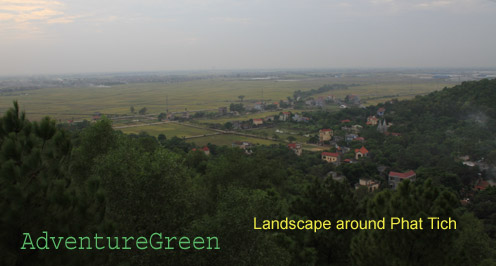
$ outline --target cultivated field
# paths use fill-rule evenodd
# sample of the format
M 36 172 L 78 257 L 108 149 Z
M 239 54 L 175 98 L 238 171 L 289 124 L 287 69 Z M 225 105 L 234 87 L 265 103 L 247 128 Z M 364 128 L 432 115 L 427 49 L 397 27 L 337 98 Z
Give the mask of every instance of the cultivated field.
M 164 134 L 168 138 L 175 136 L 180 137 L 188 137 L 204 135 L 213 133 L 213 131 L 206 129 L 202 129 L 181 125 L 177 123 L 163 123 L 165 124 L 153 125 L 138 126 L 122 128 L 116 130 L 120 130 L 124 133 L 129 134 L 131 133 L 138 134 L 141 132 L 145 132 L 153 136 L 157 136 L 160 134 Z
M 227 146 L 231 146 L 233 142 L 238 141 L 247 141 L 256 144 L 266 145 L 277 144 L 281 142 L 262 139 L 247 137 L 230 134 L 224 134 L 222 135 L 218 135 L 199 138 L 189 139 L 188 138 L 187 142 L 191 142 L 197 144 L 195 145 L 201 146 L 205 145 L 209 143 L 221 146 L 225 145 Z
M 349 94 L 358 94 L 365 104 L 376 104 L 393 98 L 406 99 L 456 84 L 454 83 L 423 79 L 391 73 L 366 75 L 358 74 L 343 75 L 336 77 L 307 73 L 305 74 L 287 74 L 280 78 L 263 79 L 247 78 L 227 78 L 221 77 L 173 83 L 142 83 L 102 87 L 68 88 L 50 88 L 31 90 L 14 95 L 8 94 L 0 95 L 0 112 L 3 112 L 12 105 L 12 101 L 18 100 L 21 106 L 27 113 L 30 120 L 36 120 L 48 115 L 60 121 L 89 119 L 97 112 L 109 115 L 129 115 L 131 105 L 137 111 L 144 107 L 148 108 L 148 113 L 157 114 L 168 110 L 172 112 L 197 111 L 216 112 L 218 107 L 228 107 L 231 103 L 240 102 L 238 96 L 244 95 L 243 103 L 248 107 L 263 99 L 267 102 L 274 102 L 292 97 L 294 91 L 316 89 L 326 84 L 344 84 L 353 85 L 349 89 L 330 91 L 312 97 L 332 95 L 342 99 Z M 164 134 L 169 138 L 175 136 L 186 138 L 211 134 L 216 132 L 205 128 L 196 128 L 174 123 L 146 125 L 158 121 L 153 117 L 130 118 L 114 121 L 114 126 L 132 126 L 118 129 L 126 133 L 137 134 L 144 131 L 153 136 Z M 258 144 L 273 144 L 282 142 L 225 134 L 191 139 L 187 141 L 202 145 L 209 143 L 229 146 L 235 141 L 247 141 Z M 309 139 L 296 130 L 283 129 L 284 133 L 274 133 L 277 128 L 249 130 L 245 133 L 271 137 L 276 134 L 284 144 L 291 135 L 300 143 L 304 143 Z M 241 121 L 273 115 L 278 115 L 280 111 L 270 111 L 262 113 L 254 113 L 240 116 L 197 119 L 194 123 L 205 124 L 215 123 L 223 124 L 229 121 Z M 338 110 L 337 106 L 332 105 L 325 107 L 331 110 Z M 307 149 L 322 149 L 307 144 Z M 166 96 L 169 100 L 166 107 Z
M 328 92 L 323 95 L 332 94 L 342 98 L 347 94 L 357 94 L 370 105 L 392 98 L 403 98 L 425 93 L 454 84 L 430 80 L 415 79 L 394 75 L 363 77 L 359 76 L 341 77 L 316 77 L 301 75 L 287 76 L 284 80 L 265 80 L 216 78 L 165 84 L 157 83 L 131 84 L 108 87 L 66 88 L 52 88 L 31 90 L 19 95 L 1 95 L 0 100 L 0 112 L 4 111 L 11 106 L 13 100 L 18 100 L 22 108 L 27 111 L 30 119 L 36 120 L 47 115 L 59 120 L 73 119 L 77 120 L 90 118 L 95 112 L 124 115 L 130 113 L 130 106 L 134 106 L 136 111 L 143 107 L 147 108 L 149 113 L 155 113 L 166 112 L 166 95 L 168 99 L 168 108 L 171 112 L 206 110 L 211 110 L 223 106 L 228 106 L 233 102 L 239 102 L 238 96 L 245 95 L 244 104 L 249 105 L 262 99 L 262 89 L 264 101 L 278 101 L 293 95 L 294 90 L 303 90 L 316 89 L 325 84 L 333 84 L 338 83 L 359 85 L 346 90 Z

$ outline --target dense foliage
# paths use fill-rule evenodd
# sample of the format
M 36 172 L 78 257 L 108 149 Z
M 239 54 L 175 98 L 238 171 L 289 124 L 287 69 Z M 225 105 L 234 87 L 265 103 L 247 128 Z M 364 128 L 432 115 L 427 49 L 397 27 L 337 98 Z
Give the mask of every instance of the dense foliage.
M 0 258 L 4 265 L 311 265 L 491 265 L 495 263 L 494 245 L 495 237 L 496 194 L 494 187 L 478 193 L 471 191 L 474 180 L 491 176 L 490 168 L 483 170 L 463 165 L 457 158 L 462 154 L 494 166 L 496 115 L 496 80 L 471 82 L 409 101 L 395 101 L 385 104 L 387 121 L 394 122 L 389 130 L 402 133 L 400 137 L 386 136 L 368 126 L 361 133 L 372 156 L 357 163 L 336 167 L 322 161 L 317 153 L 305 152 L 299 157 L 285 146 L 257 146 L 249 156 L 241 149 L 209 145 L 210 155 L 192 149 L 192 145 L 179 138 L 163 135 L 158 139 L 144 134 L 129 136 L 113 130 L 109 120 L 103 119 L 82 130 L 58 129 L 48 117 L 38 122 L 29 122 L 16 103 L 0 120 Z M 111 251 L 60 251 L 55 252 L 20 250 L 24 231 L 38 236 L 43 229 L 56 236 L 101 234 L 110 236 L 131 235 L 148 235 L 154 232 L 161 232 L 171 235 L 212 235 L 220 237 L 221 250 L 213 251 L 197 250 L 166 252 L 151 250 Z M 262 219 L 378 219 L 393 216 L 415 219 L 430 216 L 457 219 L 457 231 L 332 230 L 315 232 L 303 230 L 253 230 L 253 216 Z M 352 188 L 360 176 L 384 181 L 384 173 L 377 170 L 379 165 L 394 170 L 416 169 L 419 177 L 416 182 L 402 182 L 397 190 L 385 189 L 372 193 Z M 375 113 L 377 106 L 364 109 L 349 109 L 336 113 L 315 112 L 307 114 L 313 118 L 308 128 L 340 128 L 342 118 L 363 124 L 366 118 Z M 327 177 L 328 171 L 338 171 L 347 177 L 342 183 Z M 467 207 L 460 206 L 460 200 L 465 197 L 473 198 Z

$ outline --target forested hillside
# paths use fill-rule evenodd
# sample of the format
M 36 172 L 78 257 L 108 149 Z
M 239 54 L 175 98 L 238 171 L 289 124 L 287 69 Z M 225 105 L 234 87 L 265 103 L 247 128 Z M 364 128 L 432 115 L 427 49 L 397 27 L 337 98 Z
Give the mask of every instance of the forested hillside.
M 306 114 L 312 118 L 308 128 L 340 128 L 343 118 L 362 124 L 381 107 L 387 109 L 383 119 L 393 124 L 387 130 L 400 134 L 395 136 L 379 133 L 375 126 L 365 126 L 361 133 L 367 142 L 349 144 L 352 149 L 365 144 L 371 155 L 355 163 L 337 166 L 321 161 L 320 153 L 304 152 L 300 157 L 283 145 L 257 146 L 250 155 L 237 148 L 209 145 L 210 156 L 200 150 L 192 151 L 195 146 L 173 136 L 157 139 L 146 134 L 129 136 L 113 130 L 109 120 L 103 119 L 82 130 L 70 131 L 60 128 L 49 118 L 36 122 L 30 122 L 16 104 L 0 118 L 0 257 L 3 265 L 359 265 L 492 265 L 496 263 L 495 245 L 496 187 L 490 187 L 483 191 L 473 191 L 476 180 L 492 178 L 496 158 L 496 80 L 483 80 L 478 82 L 469 82 L 408 101 L 394 101 L 378 106 L 343 110 L 337 113 L 316 112 Z M 21 250 L 25 231 L 37 236 L 48 230 L 52 236 L 83 236 L 97 233 L 103 236 L 142 236 L 160 232 L 169 235 L 186 236 L 209 235 L 219 237 L 220 250 Z M 378 219 L 395 216 L 416 219 L 432 216 L 457 220 L 457 230 L 323 230 L 315 233 L 310 230 L 253 230 L 253 218 L 262 219 Z M 388 189 L 382 167 L 393 171 L 416 170 L 418 177 L 415 182 L 403 181 L 397 190 Z M 354 188 L 354 184 L 364 176 L 381 182 L 381 188 L 373 193 Z M 343 182 L 333 180 L 327 175 L 331 171 L 346 175 Z M 466 155 L 478 165 L 465 166 L 459 158 Z M 460 200 L 470 198 L 468 204 L 461 204 Z

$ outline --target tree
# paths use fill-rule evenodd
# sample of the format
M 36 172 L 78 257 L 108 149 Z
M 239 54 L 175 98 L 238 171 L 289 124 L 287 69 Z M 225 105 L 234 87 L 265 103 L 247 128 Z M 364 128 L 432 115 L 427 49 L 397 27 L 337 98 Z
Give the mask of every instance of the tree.
M 231 103 L 230 106 L 230 111 L 233 111 L 242 112 L 246 109 L 244 109 L 244 105 L 241 103 L 237 104 Z
M 192 181 L 189 173 L 182 163 L 182 157 L 163 148 L 158 148 L 150 152 L 143 149 L 138 139 L 132 139 L 125 136 L 119 136 L 117 147 L 98 159 L 95 173 L 105 189 L 107 198 L 106 211 L 107 215 L 114 220 L 119 221 L 117 225 L 117 233 L 121 235 L 150 235 L 156 232 L 166 232 L 173 235 L 182 233 L 184 228 L 192 221 L 196 213 L 194 208 L 195 198 L 192 192 Z M 130 250 L 120 258 L 133 264 L 155 265 L 165 263 L 175 265 L 178 255 L 173 255 L 157 251 L 150 250 Z
M 470 210 L 474 212 L 475 216 L 482 220 L 486 232 L 491 238 L 496 239 L 496 187 L 492 186 L 482 191 L 477 192 L 469 208 Z
M 2 265 L 48 265 L 59 264 L 86 265 L 92 261 L 99 264 L 103 262 L 92 254 L 78 254 L 65 250 L 59 250 L 55 253 L 47 253 L 42 250 L 21 250 L 20 245 L 24 240 L 24 233 L 30 233 L 33 238 L 39 236 L 42 231 L 47 231 L 54 235 L 74 235 L 100 232 L 105 226 L 103 213 L 101 208 L 104 197 L 95 185 L 88 179 L 76 179 L 72 169 L 70 165 L 74 159 L 71 154 L 72 146 L 69 135 L 66 131 L 57 128 L 54 121 L 47 117 L 43 118 L 40 122 L 31 122 L 26 119 L 25 113 L 20 111 L 18 103 L 14 101 L 14 107 L 8 110 L 0 120 L 0 256 L 2 260 Z
M 297 140 L 296 139 L 294 136 L 288 136 L 287 139 L 289 142 L 293 142 Z
M 192 259 L 192 264 L 203 265 L 207 265 L 214 261 L 218 265 L 289 265 L 291 256 L 285 245 L 281 245 L 278 240 L 284 237 L 276 232 L 264 232 L 247 227 L 247 221 L 252 222 L 254 217 L 260 219 L 278 217 L 283 217 L 284 208 L 274 191 L 268 192 L 261 190 L 252 190 L 244 188 L 231 187 L 231 188 L 221 191 L 215 212 L 212 216 L 208 216 L 195 222 L 193 228 L 197 235 L 208 235 L 215 232 L 222 241 L 224 246 L 219 251 L 210 254 L 206 253 L 197 253 Z
M 134 106 L 132 106 L 130 107 L 130 111 L 133 115 L 135 113 L 135 109 Z
M 144 107 L 140 109 L 139 112 L 140 115 L 145 115 L 147 113 L 147 109 L 148 108 Z
M 310 219 L 319 220 L 324 220 L 328 219 L 333 221 L 357 218 L 358 214 L 357 201 L 350 189 L 348 183 L 335 181 L 331 178 L 328 178 L 323 181 L 314 180 L 311 186 L 306 190 L 302 205 L 300 206 L 302 214 Z M 344 265 L 349 264 L 349 247 L 353 231 L 323 231 L 309 234 L 312 242 L 318 252 L 318 264 L 332 264 L 334 263 Z
M 230 122 L 226 122 L 223 126 L 223 128 L 227 130 L 231 130 L 233 126 L 234 125 Z
M 351 246 L 351 257 L 354 265 L 376 265 L 445 265 L 452 259 L 448 255 L 456 238 L 456 230 L 431 230 L 427 217 L 438 217 L 442 219 L 450 219 L 458 220 L 458 216 L 455 210 L 458 204 L 456 196 L 451 193 L 433 186 L 430 180 L 423 183 L 414 184 L 405 179 L 395 191 L 387 190 L 378 193 L 367 205 L 365 219 L 379 220 L 385 218 L 387 225 L 385 230 L 362 230 L 353 238 Z M 411 230 L 391 229 L 387 226 L 391 217 L 399 217 L 409 220 L 417 220 L 421 217 L 424 222 L 424 230 Z M 387 249 L 387 257 L 383 252 Z
M 246 97 L 244 95 L 241 95 L 237 97 L 240 99 L 240 102 L 243 102 L 243 99 Z
M 165 120 L 167 116 L 166 113 L 160 113 L 158 117 L 158 121 L 162 121 Z
M 166 139 L 166 135 L 165 135 L 161 133 L 162 134 L 159 134 L 157 138 L 159 142 L 159 143 L 163 143 L 165 142 L 167 138 Z

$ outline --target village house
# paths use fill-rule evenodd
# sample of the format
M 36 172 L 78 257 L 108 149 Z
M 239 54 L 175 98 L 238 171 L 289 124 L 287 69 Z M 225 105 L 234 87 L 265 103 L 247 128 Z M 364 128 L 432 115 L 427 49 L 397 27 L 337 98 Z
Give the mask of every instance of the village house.
M 252 125 L 248 122 L 250 121 L 245 121 L 241 123 L 241 129 L 248 129 L 252 128 Z
M 386 109 L 382 107 L 377 110 L 377 115 L 379 116 L 383 116 L 386 110 Z
M 359 189 L 361 187 L 367 187 L 367 191 L 372 192 L 378 189 L 381 182 L 365 178 L 360 178 L 359 181 L 359 183 L 355 184 L 355 189 Z
M 361 125 L 355 125 L 351 126 L 351 132 L 355 134 L 359 134 L 360 132 L 363 128 Z
M 400 182 L 404 180 L 408 180 L 415 181 L 416 175 L 416 174 L 413 170 L 409 170 L 409 171 L 403 173 L 399 172 L 392 172 L 394 171 L 389 172 L 388 179 L 388 184 L 390 188 L 395 189 L 396 189 Z
M 291 113 L 289 112 L 282 112 L 279 117 L 279 120 L 282 121 L 288 121 L 291 116 Z
M 342 126 L 344 127 L 341 127 L 341 130 L 348 132 L 351 132 L 352 131 L 351 127 L 346 126 Z
M 320 98 L 319 96 L 315 102 L 315 105 L 320 107 L 324 107 L 325 105 L 325 100 L 323 96 L 320 96 Z
M 264 121 L 267 122 L 271 121 L 272 123 L 275 119 L 274 116 L 268 116 L 264 118 Z
M 356 105 L 359 105 L 360 103 L 360 99 L 358 95 L 346 95 L 345 100 L 345 102 Z
M 290 143 L 286 146 L 289 146 L 287 147 L 294 151 L 297 156 L 300 156 L 302 153 L 302 145 L 298 143 Z
M 233 130 L 237 130 L 241 129 L 241 122 L 239 121 L 234 121 L 230 122 L 232 123 L 232 128 Z
M 253 119 L 252 122 L 253 120 L 253 125 L 258 126 L 258 125 L 262 125 L 263 123 L 263 119 Z
M 353 134 L 346 134 L 345 136 L 345 140 L 346 142 L 350 142 L 359 137 L 357 136 L 359 135 Z
M 306 99 L 305 104 L 311 106 L 315 105 L 315 102 L 313 98 L 307 100 Z
M 337 153 L 326 152 L 322 152 L 321 155 L 322 160 L 329 162 L 327 163 L 332 163 L 339 164 L 339 154 Z
M 262 102 L 256 102 L 253 107 L 253 109 L 257 110 L 258 111 L 263 111 L 264 109 L 264 103 Z
M 197 150 L 205 152 L 203 153 L 208 156 L 209 154 L 210 156 L 210 151 L 208 147 L 206 146 L 202 147 L 204 148 L 199 149 L 193 148 L 192 151 L 197 151 Z
M 190 117 L 189 112 L 185 111 L 186 112 L 182 112 L 182 114 L 181 118 L 184 119 L 189 119 Z
M 360 149 L 355 149 L 355 159 L 358 160 L 358 159 L 363 157 L 367 157 L 369 152 L 363 145 Z
M 322 129 L 320 130 L 319 131 L 319 140 L 320 144 L 322 144 L 326 141 L 330 141 L 332 138 L 333 134 L 333 130 L 331 129 Z
M 228 108 L 226 107 L 219 107 L 218 109 L 218 113 L 221 115 L 226 115 L 228 112 Z
M 348 119 L 344 119 L 346 120 L 341 120 L 341 123 L 348 123 L 352 122 Z
M 366 125 L 373 125 L 373 126 L 377 125 L 378 121 L 378 120 L 379 119 L 374 116 L 369 116 L 367 119 Z
M 253 144 L 249 142 L 243 141 L 236 141 L 232 143 L 232 147 L 235 148 L 240 148 L 244 150 L 246 154 L 251 154 L 252 152 L 251 148 L 253 147 Z
M 482 191 L 486 189 L 490 186 L 489 182 L 484 180 L 481 178 L 479 178 L 475 184 L 474 186 L 474 190 L 477 191 Z
M 301 116 L 300 114 L 294 114 L 294 116 L 292 118 L 293 121 L 298 122 L 306 122 L 310 121 L 310 118 Z
M 336 145 L 335 144 L 336 150 L 339 154 L 343 154 L 348 153 L 351 149 L 349 147 Z
M 363 143 L 365 141 L 364 137 L 358 137 L 354 139 L 354 141 L 358 141 Z
M 330 177 L 335 181 L 342 182 L 347 178 L 344 175 L 340 174 L 339 173 L 334 171 L 329 171 L 331 172 L 328 172 L 326 176 L 329 177 Z

